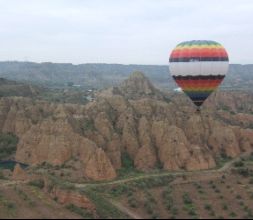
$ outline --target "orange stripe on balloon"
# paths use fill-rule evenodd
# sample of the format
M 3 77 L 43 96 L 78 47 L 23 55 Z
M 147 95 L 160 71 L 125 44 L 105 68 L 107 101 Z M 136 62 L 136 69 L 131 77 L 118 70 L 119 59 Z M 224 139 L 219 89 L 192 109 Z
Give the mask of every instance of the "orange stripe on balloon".
M 186 58 L 193 57 L 228 57 L 228 55 L 224 48 L 217 49 L 213 48 L 207 48 L 199 49 L 193 48 L 195 49 L 179 49 L 173 50 L 171 54 L 171 58 L 175 58 L 186 57 Z

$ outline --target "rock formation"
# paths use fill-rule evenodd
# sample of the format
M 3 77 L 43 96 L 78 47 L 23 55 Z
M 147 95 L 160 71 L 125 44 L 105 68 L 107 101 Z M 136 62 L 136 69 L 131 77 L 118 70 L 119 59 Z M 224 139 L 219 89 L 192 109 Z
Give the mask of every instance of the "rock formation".
M 103 91 L 97 95 L 96 101 L 85 105 L 61 104 L 54 104 L 41 101 L 35 101 L 28 98 L 0 98 L 0 131 L 15 133 L 20 139 L 16 155 L 16 159 L 21 162 L 34 165 L 46 162 L 55 166 L 61 166 L 65 164 L 72 164 L 74 170 L 78 171 L 83 178 L 95 180 L 106 180 L 115 178 L 117 169 L 122 167 L 122 157 L 128 153 L 137 170 L 148 171 L 158 167 L 168 170 L 196 170 L 214 168 L 218 157 L 222 156 L 235 157 L 245 151 L 253 152 L 253 129 L 252 106 L 253 94 L 239 94 L 231 92 L 222 92 L 212 96 L 205 105 L 201 114 L 196 114 L 191 102 L 182 94 L 165 94 L 156 89 L 143 74 L 138 72 L 134 74 L 119 86 Z M 239 96 L 248 100 L 247 105 L 243 101 Z
M 28 179 L 28 175 L 25 170 L 23 170 L 19 164 L 17 164 L 14 169 L 12 177 L 13 180 L 23 181 Z

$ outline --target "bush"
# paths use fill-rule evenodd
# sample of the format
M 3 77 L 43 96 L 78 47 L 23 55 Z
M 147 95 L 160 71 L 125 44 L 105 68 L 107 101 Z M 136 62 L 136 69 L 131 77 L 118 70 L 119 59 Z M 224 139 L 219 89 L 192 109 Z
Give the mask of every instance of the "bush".
M 249 181 L 249 185 L 250 183 L 252 186 L 253 182 L 253 178 L 252 177 Z
M 247 168 L 239 168 L 238 170 L 237 168 L 237 173 L 242 176 L 244 177 L 248 177 L 252 175 L 253 174 L 252 170 L 251 170 Z
M 11 202 L 8 202 L 4 205 L 10 210 L 15 210 L 16 209 L 16 205 L 15 204 Z
M 126 153 L 123 153 L 121 157 L 122 163 L 122 167 L 124 167 L 124 168 L 129 170 L 134 169 L 134 162 L 133 160 L 128 153 L 124 152 Z
M 237 200 L 241 200 L 242 199 L 241 195 L 237 195 L 236 198 Z
M 138 202 L 135 198 L 131 197 L 128 199 L 128 205 L 129 203 L 130 207 L 134 208 L 138 208 L 139 207 L 139 203 Z
M 151 215 L 152 213 L 153 215 L 154 208 L 152 203 L 147 201 L 144 203 L 144 206 L 147 213 Z
M 231 212 L 230 215 L 230 217 L 234 218 L 237 217 L 237 214 L 233 212 Z
M 222 204 L 223 210 L 228 210 L 228 208 L 227 204 L 223 204 L 223 206 Z
M 17 149 L 18 138 L 13 134 L 9 133 L 5 134 L 4 133 L 0 133 L 0 160 L 6 159 L 8 157 L 15 153 Z
M 119 185 L 115 187 L 114 187 L 110 190 L 110 194 L 116 197 L 123 195 L 127 193 L 130 194 L 128 193 L 132 193 L 132 189 L 128 186 L 130 185 Z
M 209 211 L 212 210 L 212 206 L 209 204 L 205 204 L 204 208 Z
M 215 192 L 219 194 L 220 193 L 222 192 L 218 189 L 216 189 Z
M 0 179 L 5 179 L 3 172 L 0 170 Z
M 184 203 L 187 204 L 192 204 L 192 200 L 189 195 L 188 193 L 184 193 L 183 198 Z
M 123 176 L 128 175 L 128 174 L 133 172 L 137 172 L 136 168 L 135 170 L 134 162 L 133 160 L 127 152 L 126 152 L 121 155 L 122 168 L 118 170 L 118 175 L 122 177 Z
M 68 205 L 65 207 L 72 212 L 77 214 L 81 216 L 85 219 L 93 219 L 93 214 L 87 210 L 82 208 L 80 208 L 72 204 Z
M 82 128 L 83 132 L 91 131 L 95 131 L 96 129 L 94 123 L 95 122 L 91 119 L 85 119 L 85 120 L 82 125 L 81 130 Z
M 45 185 L 44 180 L 40 179 L 35 180 L 31 181 L 30 180 L 29 185 L 34 186 L 40 189 L 43 189 Z
M 239 161 L 237 162 L 236 162 L 233 164 L 235 168 L 236 167 L 244 167 L 244 165 L 245 165 L 243 161 Z

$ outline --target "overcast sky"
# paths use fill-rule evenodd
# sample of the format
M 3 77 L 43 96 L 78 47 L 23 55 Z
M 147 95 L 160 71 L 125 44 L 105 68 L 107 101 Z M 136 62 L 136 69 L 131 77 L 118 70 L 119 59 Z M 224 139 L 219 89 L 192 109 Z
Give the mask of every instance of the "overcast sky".
M 134 64 L 168 64 L 169 55 L 172 49 L 181 41 L 197 39 L 218 41 L 226 48 L 230 56 L 230 63 L 253 63 L 253 0 L 214 0 L 210 1 L 198 0 L 0 0 L 0 61 L 10 60 L 44 62 L 65 62 L 77 64 L 82 63 L 111 63 Z

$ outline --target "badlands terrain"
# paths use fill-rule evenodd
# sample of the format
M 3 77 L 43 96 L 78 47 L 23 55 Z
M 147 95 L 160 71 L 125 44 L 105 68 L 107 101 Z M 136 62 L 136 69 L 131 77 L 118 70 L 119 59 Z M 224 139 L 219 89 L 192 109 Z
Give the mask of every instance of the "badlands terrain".
M 185 94 L 158 90 L 142 72 L 134 72 L 130 77 L 116 86 L 94 92 L 91 101 L 80 99 L 80 92 L 69 95 L 73 101 L 58 102 L 48 98 L 50 93 L 45 97 L 45 87 L 1 79 L 5 88 L 1 86 L 0 93 L 0 146 L 1 150 L 0 161 L 17 161 L 13 171 L 3 166 L 0 173 L 0 218 L 134 218 L 252 218 L 252 187 L 253 117 L 253 93 L 247 90 L 241 91 L 221 90 L 213 94 L 204 105 L 200 114 L 196 110 Z

